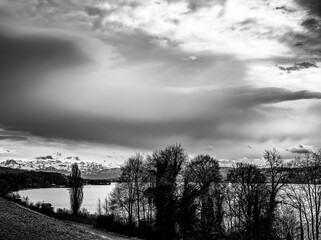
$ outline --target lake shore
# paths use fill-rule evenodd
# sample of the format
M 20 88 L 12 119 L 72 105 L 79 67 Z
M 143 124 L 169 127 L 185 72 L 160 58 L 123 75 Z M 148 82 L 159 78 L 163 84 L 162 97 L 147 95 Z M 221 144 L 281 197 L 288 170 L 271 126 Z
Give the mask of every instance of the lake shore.
M 18 191 L 18 194 L 22 197 L 28 197 L 28 201 L 33 203 L 42 202 L 51 203 L 55 210 L 60 209 L 70 209 L 70 197 L 69 193 L 68 188 L 40 188 L 38 189 L 30 189 Z M 84 199 L 80 209 L 85 208 L 90 214 L 95 214 L 97 210 L 98 198 L 102 201 L 111 193 L 115 185 L 114 183 L 107 185 L 85 185 L 83 190 L 84 192 Z

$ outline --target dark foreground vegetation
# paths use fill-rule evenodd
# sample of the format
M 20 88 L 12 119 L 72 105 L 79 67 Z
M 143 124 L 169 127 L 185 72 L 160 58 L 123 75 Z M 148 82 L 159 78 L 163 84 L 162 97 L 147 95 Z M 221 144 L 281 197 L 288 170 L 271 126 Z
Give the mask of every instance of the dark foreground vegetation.
M 297 157 L 294 161 L 284 162 L 277 150 L 265 151 L 263 157 L 266 165 L 260 168 L 252 164 L 238 163 L 223 177 L 217 160 L 208 155 L 199 155 L 189 160 L 183 148 L 179 145 L 174 145 L 158 151 L 147 157 L 139 154 L 129 159 L 122 168 L 122 182 L 118 183 L 111 195 L 102 204 L 99 200 L 98 209 L 97 227 L 134 235 L 149 239 L 163 239 L 170 240 L 174 239 L 193 240 L 199 239 L 204 240 L 211 239 L 234 240 L 282 240 L 303 239 L 316 240 L 320 239 L 321 221 L 321 152 L 307 154 L 303 157 Z
M 321 227 L 321 152 L 309 153 L 290 162 L 284 162 L 277 150 L 265 151 L 263 157 L 266 165 L 260 168 L 252 164 L 238 163 L 223 176 L 217 160 L 208 155 L 198 155 L 190 160 L 181 145 L 171 145 L 146 157 L 138 154 L 128 159 L 122 168 L 121 180 L 107 199 L 98 202 L 97 215 L 92 215 L 80 208 L 82 197 L 82 181 L 70 187 L 71 203 L 71 210 L 59 209 L 56 212 L 40 204 L 34 205 L 26 200 L 13 197 L 12 199 L 33 209 L 57 218 L 93 224 L 98 228 L 145 239 L 184 240 L 208 239 L 237 240 L 295 240 L 319 240 Z M 74 182 L 81 180 L 79 171 L 75 168 L 74 175 Z M 77 209 L 73 200 L 76 199 Z

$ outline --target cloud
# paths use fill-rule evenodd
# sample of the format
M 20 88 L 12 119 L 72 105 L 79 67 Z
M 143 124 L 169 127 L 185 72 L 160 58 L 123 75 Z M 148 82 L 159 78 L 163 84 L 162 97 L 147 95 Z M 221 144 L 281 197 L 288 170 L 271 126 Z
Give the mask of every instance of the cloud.
M 215 148 L 211 145 L 209 145 L 207 148 L 208 151 L 211 151 Z
M 40 82 L 43 75 L 54 69 L 56 70 L 74 66 L 84 63 L 86 59 L 84 54 L 78 49 L 77 44 L 67 39 L 57 37 L 47 32 L 43 33 L 26 33 L 28 34 L 12 31 L 5 31 L 4 29 L 0 30 L 0 59 L 1 69 L 0 76 L 2 80 L 0 83 L 1 95 L 8 93 L 12 90 L 21 88 L 22 84 L 26 85 L 31 83 L 26 81 Z
M 321 14 L 321 4 L 319 0 L 296 0 L 296 2 L 297 2 L 303 6 L 309 9 L 313 12 L 319 14 Z
M 299 133 L 292 133 L 290 128 L 285 132 L 281 129 L 270 130 L 275 128 L 286 112 L 280 116 L 275 115 L 277 108 L 264 110 L 264 106 L 280 103 L 321 98 L 321 94 L 316 92 L 302 91 L 293 92 L 285 89 L 273 88 L 243 88 L 224 89 L 191 93 L 175 93 L 163 92 L 159 94 L 155 93 L 151 96 L 143 96 L 142 100 L 151 103 L 151 105 L 141 104 L 139 99 L 135 99 L 135 106 L 131 97 L 123 99 L 123 103 L 114 102 L 113 107 L 117 106 L 119 110 L 114 116 L 106 105 L 104 117 L 100 111 L 102 109 L 98 106 L 96 114 L 93 110 L 90 115 L 80 112 L 58 111 L 45 105 L 34 108 L 34 104 L 28 108 L 20 109 L 14 113 L 8 111 L 0 117 L 0 121 L 22 130 L 28 131 L 36 135 L 51 138 L 62 138 L 81 141 L 98 142 L 145 149 L 155 148 L 163 142 L 183 142 L 187 144 L 204 139 L 225 141 L 223 140 L 243 141 L 248 140 L 265 141 L 271 137 L 291 137 Z M 259 129 L 263 124 L 267 124 L 264 129 Z M 148 118 L 147 114 L 151 114 Z
M 287 71 L 289 73 L 292 71 L 299 71 L 303 69 L 314 68 L 318 68 L 318 67 L 315 62 L 298 62 L 300 63 L 296 63 L 292 66 L 286 67 L 282 66 L 278 66 L 279 69 L 283 71 Z
M 316 113 L 307 110 L 321 99 L 321 88 L 317 87 L 307 89 L 302 76 L 297 80 L 287 76 L 265 77 L 272 73 L 279 74 L 275 67 L 276 62 L 285 66 L 291 66 L 295 63 L 311 62 L 310 47 L 315 39 L 314 30 L 306 31 L 306 27 L 301 25 L 307 16 L 291 1 L 291 11 L 284 12 L 277 8 L 281 3 L 274 1 L 269 5 L 257 0 L 197 1 L 162 1 L 158 4 L 146 1 L 39 1 L 32 3 L 26 1 L 11 8 L 11 13 L 1 16 L 8 21 L 1 25 L 0 44 L 1 81 L 0 86 L 0 123 L 31 134 L 54 140 L 54 144 L 68 140 L 82 141 L 150 150 L 163 145 L 179 142 L 196 151 L 207 146 L 215 146 L 215 151 L 222 153 L 229 145 L 236 154 L 239 149 L 257 154 L 263 144 L 281 143 L 289 146 L 308 137 L 315 137 Z M 303 71 L 295 71 L 306 75 L 317 68 L 310 68 Z M 252 72 L 254 65 L 261 67 L 264 71 Z M 292 46 L 302 40 L 302 45 Z M 247 146 L 256 146 L 251 151 Z M 306 110 L 305 118 L 300 114 Z
M 8 140 L 19 141 L 23 141 L 28 140 L 28 138 L 24 136 L 0 136 L 0 141 L 3 140 Z
M 287 149 L 287 151 L 290 151 L 291 153 L 298 154 L 305 154 L 314 153 L 316 151 L 314 147 L 307 145 L 302 144 L 295 146 Z
M 5 149 L 1 147 L 0 148 L 0 154 L 7 154 L 11 152 L 10 150 Z
M 0 142 L 1 140 L 6 141 L 6 140 L 13 141 L 27 141 L 29 138 L 30 134 L 29 134 L 25 132 L 20 131 L 6 128 L 5 127 L 0 125 Z
M 182 58 L 182 59 L 186 61 L 196 61 L 199 59 L 195 56 L 188 56 L 190 57 Z
M 225 0 L 221 1 L 223 0 L 216 1 L 210 0 L 189 0 L 188 3 L 188 8 L 192 11 L 196 11 L 201 8 L 206 7 L 210 7 L 213 3 L 217 2 L 215 3 L 223 3 L 224 1 Z

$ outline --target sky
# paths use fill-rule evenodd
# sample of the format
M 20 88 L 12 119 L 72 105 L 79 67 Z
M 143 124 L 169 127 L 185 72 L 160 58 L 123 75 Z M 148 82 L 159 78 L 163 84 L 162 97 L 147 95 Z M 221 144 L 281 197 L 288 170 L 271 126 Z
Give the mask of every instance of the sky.
M 317 150 L 321 145 L 321 120 L 321 2 L 316 0 L 117 0 L 0 0 L 0 159 L 28 159 L 57 152 L 78 157 L 85 161 L 115 161 L 120 163 L 130 156 L 138 152 L 148 153 L 171 144 L 180 143 L 190 155 L 209 154 L 220 159 L 241 159 L 248 161 L 261 158 L 265 149 L 277 148 L 285 158 Z

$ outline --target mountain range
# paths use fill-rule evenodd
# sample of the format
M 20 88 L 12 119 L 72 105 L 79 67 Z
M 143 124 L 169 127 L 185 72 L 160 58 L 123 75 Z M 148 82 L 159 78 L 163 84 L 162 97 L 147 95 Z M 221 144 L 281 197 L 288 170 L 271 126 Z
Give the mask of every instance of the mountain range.
M 0 162 L 0 167 L 4 167 L 17 169 L 30 170 L 45 172 L 56 172 L 64 174 L 69 176 L 71 169 L 71 165 L 75 162 L 77 162 L 83 178 L 92 179 L 117 179 L 120 175 L 120 166 L 113 163 L 110 163 L 103 165 L 99 163 L 91 162 L 86 162 L 77 160 L 77 157 L 71 157 L 67 159 L 71 161 L 66 161 L 58 159 L 55 159 L 50 156 L 45 157 L 38 157 L 34 160 L 26 161 L 20 160 L 16 160 L 12 159 Z

